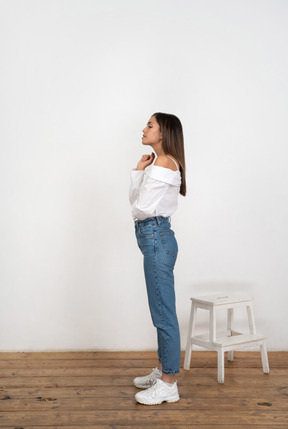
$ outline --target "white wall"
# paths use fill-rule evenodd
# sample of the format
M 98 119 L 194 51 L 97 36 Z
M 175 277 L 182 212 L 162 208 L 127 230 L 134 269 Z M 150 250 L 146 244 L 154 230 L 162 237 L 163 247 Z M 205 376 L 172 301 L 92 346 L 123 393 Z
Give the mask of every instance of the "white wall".
M 186 143 L 188 195 L 180 200 L 173 222 L 180 249 L 176 270 L 177 305 L 184 349 L 190 305 L 189 296 L 221 291 L 251 294 L 255 299 L 257 329 L 267 335 L 269 350 L 288 350 L 286 303 L 288 299 L 287 241 L 288 237 L 287 100 L 287 29 L 288 2 L 283 0 L 145 0 L 100 1 L 94 0 L 8 0 L 0 2 L 1 166 L 1 232 L 0 351 L 14 350 L 155 349 L 156 339 L 148 309 L 142 269 L 142 258 L 136 244 L 128 199 L 129 174 L 142 153 L 141 131 L 149 117 L 155 111 L 173 112 L 182 119 Z

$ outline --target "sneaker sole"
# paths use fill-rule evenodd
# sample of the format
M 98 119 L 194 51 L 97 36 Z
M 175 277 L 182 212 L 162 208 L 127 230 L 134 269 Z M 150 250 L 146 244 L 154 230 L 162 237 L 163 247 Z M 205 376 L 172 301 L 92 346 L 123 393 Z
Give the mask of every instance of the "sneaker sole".
M 163 403 L 163 402 L 172 403 L 178 402 L 180 400 L 180 396 L 172 398 L 168 399 L 165 399 L 161 401 L 157 402 L 150 403 L 144 399 L 141 398 L 140 400 L 136 399 L 137 402 L 143 405 L 147 405 L 150 406 L 155 405 L 159 405 Z

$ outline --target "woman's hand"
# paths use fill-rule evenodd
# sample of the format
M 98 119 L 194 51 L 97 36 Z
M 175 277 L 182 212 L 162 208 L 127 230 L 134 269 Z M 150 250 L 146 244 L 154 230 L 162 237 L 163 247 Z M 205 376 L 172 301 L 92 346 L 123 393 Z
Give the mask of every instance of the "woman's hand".
M 153 154 L 152 152 L 151 155 L 143 155 L 139 162 L 138 162 L 137 166 L 137 170 L 144 170 L 145 168 L 153 163 L 155 156 L 154 152 Z

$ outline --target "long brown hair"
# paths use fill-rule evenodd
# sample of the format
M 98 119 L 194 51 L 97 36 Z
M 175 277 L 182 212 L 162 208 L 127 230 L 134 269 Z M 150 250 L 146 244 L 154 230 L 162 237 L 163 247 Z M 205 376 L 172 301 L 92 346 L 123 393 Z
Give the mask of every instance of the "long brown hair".
M 179 119 L 175 115 L 158 112 L 152 115 L 156 120 L 159 125 L 162 136 L 162 149 L 166 155 L 170 154 L 172 156 L 178 161 L 180 167 L 181 179 L 180 194 L 184 196 L 186 195 L 186 187 L 185 166 L 185 162 L 184 141 L 182 125 Z

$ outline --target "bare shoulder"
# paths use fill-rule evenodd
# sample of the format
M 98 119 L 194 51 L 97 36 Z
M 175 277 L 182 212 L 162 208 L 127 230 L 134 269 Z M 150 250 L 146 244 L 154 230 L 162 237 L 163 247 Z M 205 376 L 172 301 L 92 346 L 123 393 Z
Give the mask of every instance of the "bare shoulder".
M 161 155 L 157 157 L 155 162 L 154 165 L 170 169 L 174 171 L 177 171 L 177 168 L 175 163 L 171 158 L 166 155 Z

